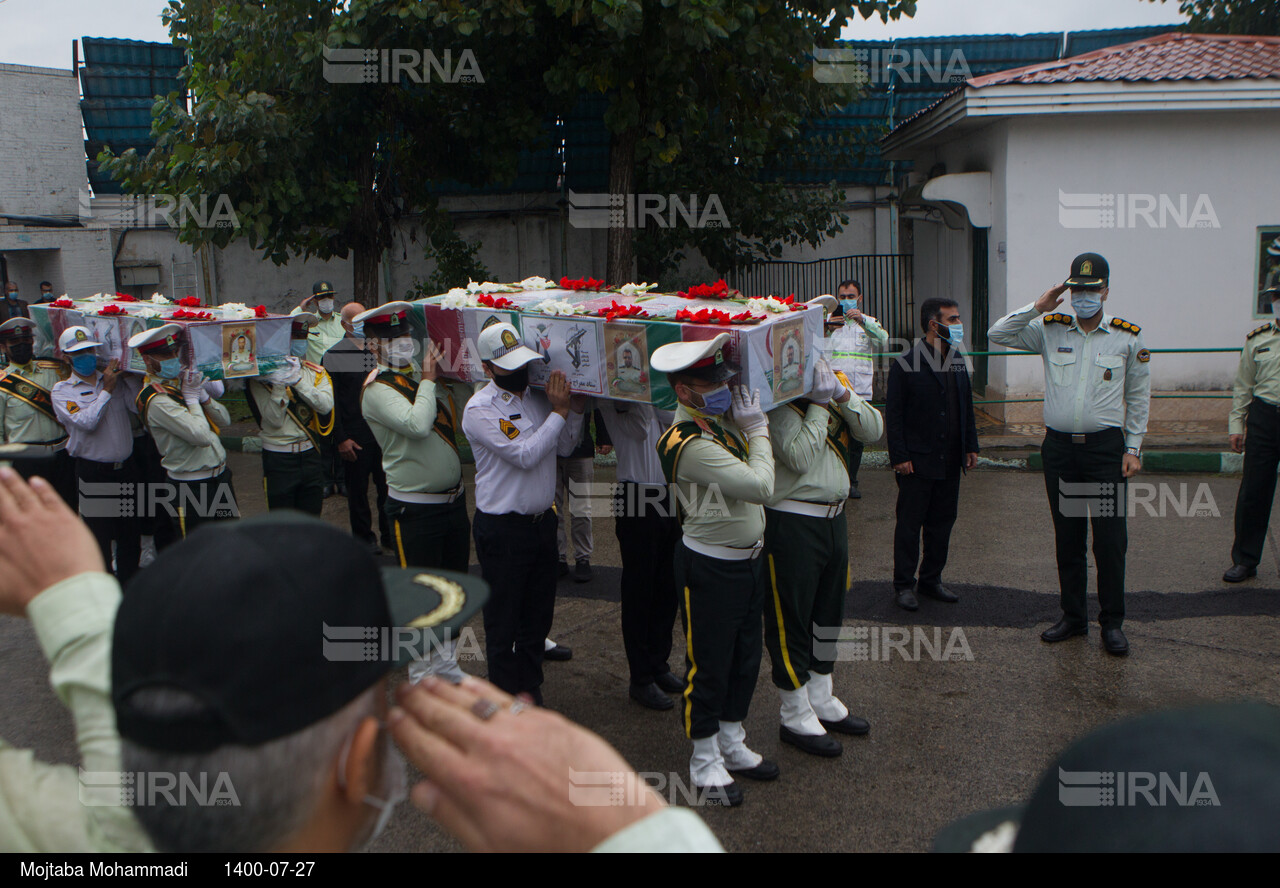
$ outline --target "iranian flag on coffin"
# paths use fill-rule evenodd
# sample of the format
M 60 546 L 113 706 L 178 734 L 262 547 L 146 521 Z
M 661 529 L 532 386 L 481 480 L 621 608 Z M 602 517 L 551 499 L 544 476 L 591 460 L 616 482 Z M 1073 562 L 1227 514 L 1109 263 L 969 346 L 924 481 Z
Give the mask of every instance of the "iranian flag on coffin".
M 128 340 L 141 331 L 175 323 L 185 327 L 188 342 L 180 354 L 185 369 L 198 369 L 211 379 L 228 379 L 261 375 L 282 367 L 289 352 L 291 321 L 288 317 L 276 315 L 259 316 L 254 310 L 242 306 L 188 307 L 135 302 L 76 300 L 71 306 L 48 304 L 30 306 L 31 316 L 37 327 L 37 354 L 64 357 L 56 348 L 58 338 L 68 327 L 84 325 L 103 346 L 97 350 L 100 368 L 115 360 L 128 372 L 146 373 L 140 354 L 127 346 Z M 210 316 L 196 320 L 171 317 L 178 312 Z
M 727 331 L 726 360 L 740 371 L 736 383 L 758 390 L 765 410 L 799 398 L 812 387 L 814 363 L 821 353 L 823 316 L 821 308 L 744 299 L 690 298 L 686 295 L 634 292 L 548 287 L 530 290 L 518 284 L 485 284 L 416 302 L 423 312 L 425 329 L 444 355 L 449 375 L 473 383 L 486 380 L 474 346 L 480 331 L 493 322 L 508 322 L 519 330 L 526 345 L 544 357 L 530 368 L 531 385 L 542 386 L 552 371 L 563 370 L 574 393 L 616 400 L 650 403 L 661 409 L 674 409 L 677 402 L 664 374 L 651 372 L 650 359 L 656 349 L 672 342 L 709 340 Z

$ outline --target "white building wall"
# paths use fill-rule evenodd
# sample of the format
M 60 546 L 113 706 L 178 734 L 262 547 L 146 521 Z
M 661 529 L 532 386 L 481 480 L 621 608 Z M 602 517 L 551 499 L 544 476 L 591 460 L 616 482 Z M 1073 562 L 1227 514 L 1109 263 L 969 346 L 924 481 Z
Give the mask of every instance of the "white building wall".
M 0 213 L 33 216 L 76 216 L 80 191 L 88 185 L 77 80 L 72 71 L 0 64 L 0 159 Z

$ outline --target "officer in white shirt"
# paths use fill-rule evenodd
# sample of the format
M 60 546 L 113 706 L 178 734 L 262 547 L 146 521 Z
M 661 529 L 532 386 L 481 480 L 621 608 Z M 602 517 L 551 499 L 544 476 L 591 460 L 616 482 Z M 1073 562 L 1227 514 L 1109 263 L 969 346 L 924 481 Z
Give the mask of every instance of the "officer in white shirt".
M 122 373 L 114 359 L 99 373 L 95 349 L 101 345 L 84 326 L 67 327 L 59 338 L 58 348 L 72 366 L 72 375 L 54 386 L 51 393 L 55 413 L 68 434 L 67 452 L 74 460 L 79 493 L 79 512 L 98 542 L 106 565 L 113 565 L 112 544 L 116 545 L 113 572 L 122 585 L 138 570 L 141 550 L 141 525 L 133 510 L 120 510 L 121 490 L 135 490 L 140 477 L 133 455 L 134 440 L 130 415 L 137 412 L 134 402 L 141 387 L 141 377 Z M 101 489 L 105 496 L 94 495 Z
M 876 349 L 884 347 L 888 341 L 888 334 L 875 318 L 863 313 L 862 284 L 855 280 L 847 280 L 839 284 L 837 292 L 839 302 L 828 321 L 831 366 L 836 370 L 844 373 L 851 383 L 855 394 L 864 401 L 872 400 Z M 865 445 L 856 439 L 851 445 L 847 460 L 851 499 L 861 499 L 858 483 L 858 473 Z
M 473 396 L 465 408 L 462 428 L 472 447 L 476 466 L 476 506 L 473 533 L 482 573 L 492 592 L 483 613 L 490 681 L 510 694 L 525 692 L 541 704 L 542 665 L 546 639 L 553 621 L 557 566 L 556 517 L 553 507 L 556 477 L 556 456 L 571 454 L 580 437 L 586 398 L 571 395 L 563 372 L 553 371 L 546 385 L 546 394 L 528 390 L 529 364 L 542 356 L 522 344 L 514 326 L 499 322 L 486 328 L 477 339 L 477 353 L 492 381 Z

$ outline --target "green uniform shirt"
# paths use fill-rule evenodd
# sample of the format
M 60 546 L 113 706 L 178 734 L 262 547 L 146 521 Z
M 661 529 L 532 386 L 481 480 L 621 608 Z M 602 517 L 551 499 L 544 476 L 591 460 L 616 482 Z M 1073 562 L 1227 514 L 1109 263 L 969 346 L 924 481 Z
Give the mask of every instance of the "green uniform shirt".
M 1280 406 L 1280 322 L 1273 322 L 1250 333 L 1244 347 L 1234 385 L 1234 399 L 1229 421 L 1229 434 L 1244 434 L 1246 418 L 1249 406 L 1255 397 Z
M 866 444 L 879 440 L 884 430 L 882 415 L 873 407 L 850 389 L 850 397 L 844 404 L 830 403 L 835 412 L 823 405 L 811 404 L 805 408 L 792 403 L 775 409 L 769 415 L 770 437 L 776 462 L 774 492 L 767 504 L 772 505 L 788 500 L 825 504 L 841 503 L 849 496 L 850 488 L 846 450 L 850 437 Z
M 747 444 L 748 457 L 745 461 L 718 443 L 706 432 L 692 439 L 680 440 L 679 429 L 672 429 L 659 443 L 660 456 L 664 447 L 681 447 L 675 466 L 674 486 L 684 534 L 704 544 L 737 548 L 751 548 L 762 539 L 764 528 L 764 505 L 772 495 L 775 475 L 773 451 L 767 434 L 757 434 Z M 726 417 L 708 421 L 742 444 L 742 432 Z M 693 421 L 693 416 L 682 404 L 675 411 L 674 425 Z
M 289 409 L 298 417 L 298 405 L 289 396 L 289 389 L 293 391 L 294 397 L 323 418 L 334 410 L 334 396 L 332 382 L 328 374 L 322 367 L 308 362 L 302 365 L 300 381 L 293 386 L 269 385 L 257 378 L 249 382 L 249 395 L 254 398 L 261 415 L 261 440 L 266 445 L 281 447 L 302 444 L 311 440 L 303 427 L 289 415 Z
M 346 331 L 342 326 L 339 314 L 335 312 L 326 319 L 322 317 L 316 325 L 310 328 L 308 338 L 308 345 L 305 359 L 315 364 L 322 364 L 324 355 L 339 341 L 345 337 Z M 290 312 L 291 316 L 302 313 L 301 307 L 296 307 Z M 318 314 L 318 311 L 308 312 Z
M 181 399 L 181 395 L 172 389 L 175 398 L 164 391 L 152 397 L 146 410 L 146 424 L 160 452 L 162 466 L 168 473 L 211 473 L 226 463 L 226 453 L 219 437 L 219 431 L 213 427 L 200 404 L 188 407 Z M 208 405 L 214 423 L 221 429 L 230 424 L 229 414 L 219 402 L 211 399 Z M 164 385 L 161 380 L 148 376 L 147 381 L 148 387 L 157 384 Z M 145 387 L 139 401 L 148 393 Z
M 461 480 L 461 467 L 457 451 L 456 432 L 461 411 L 470 395 L 470 387 L 441 379 L 438 383 L 423 379 L 419 381 L 417 372 L 396 374 L 403 380 L 398 386 L 385 382 L 396 372 L 381 364 L 374 377 L 366 381 L 361 400 L 362 412 L 382 451 L 383 466 L 390 490 L 408 493 L 446 493 L 456 488 Z
M 0 390 L 0 436 L 4 443 L 45 444 L 63 440 L 68 435 L 63 427 L 55 420 L 20 398 Z M 0 378 L 18 377 L 51 392 L 53 387 L 66 376 L 65 367 L 61 362 L 46 360 L 33 360 L 25 366 L 11 365 L 0 373 Z
M 110 693 L 112 627 L 121 598 L 118 583 L 106 573 L 85 573 L 61 582 L 41 592 L 27 607 L 28 616 L 50 667 L 50 682 L 56 695 L 72 712 L 83 769 L 88 773 L 118 774 L 121 768 L 120 745 Z M 82 804 L 80 779 L 76 766 L 40 763 L 29 750 L 15 749 L 0 739 L 0 847 L 9 852 L 44 853 L 151 851 L 150 843 L 127 806 Z

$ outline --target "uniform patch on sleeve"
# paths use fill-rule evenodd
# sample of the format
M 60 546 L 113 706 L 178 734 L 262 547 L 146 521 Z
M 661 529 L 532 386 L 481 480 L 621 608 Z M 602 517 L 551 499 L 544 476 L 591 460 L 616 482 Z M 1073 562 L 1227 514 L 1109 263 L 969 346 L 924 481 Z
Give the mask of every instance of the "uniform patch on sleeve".
M 78 413 L 79 407 L 77 403 L 73 401 L 68 401 L 66 405 L 68 413 L 73 414 Z
M 501 430 L 509 439 L 513 440 L 520 434 L 520 430 L 512 423 L 506 419 L 500 419 L 499 424 Z
M 1151 358 L 1151 354 L 1149 350 L 1145 348 L 1139 350 L 1136 356 L 1137 361 L 1141 363 L 1148 363 Z

